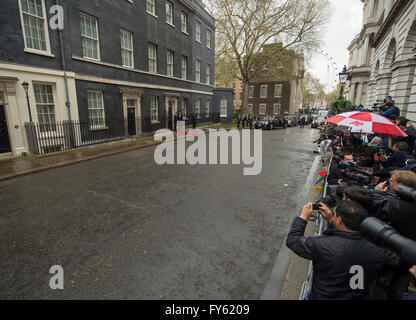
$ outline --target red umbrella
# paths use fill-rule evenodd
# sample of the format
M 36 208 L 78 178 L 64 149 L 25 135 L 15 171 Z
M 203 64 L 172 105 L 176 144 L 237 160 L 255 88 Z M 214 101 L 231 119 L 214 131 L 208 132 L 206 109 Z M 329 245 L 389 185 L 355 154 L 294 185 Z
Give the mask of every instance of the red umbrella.
M 368 133 L 381 133 L 398 136 L 406 137 L 407 135 L 401 128 L 397 126 L 395 122 L 389 119 L 374 113 L 366 112 L 353 111 L 336 115 L 325 120 L 325 122 L 341 125 L 349 127 L 351 132 Z

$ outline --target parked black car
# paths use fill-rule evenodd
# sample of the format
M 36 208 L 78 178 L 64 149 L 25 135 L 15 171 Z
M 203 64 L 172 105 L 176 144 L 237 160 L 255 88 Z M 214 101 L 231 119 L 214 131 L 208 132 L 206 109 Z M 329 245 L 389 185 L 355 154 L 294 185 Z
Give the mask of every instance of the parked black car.
M 285 119 L 287 123 L 288 128 L 289 127 L 293 127 L 298 125 L 298 122 L 297 117 L 293 116 L 285 116 Z
M 284 117 L 282 116 L 267 116 L 269 117 L 265 117 L 261 122 L 261 126 L 263 130 L 265 129 L 272 130 L 279 127 L 286 129 L 287 125 L 287 123 Z
M 264 117 L 258 118 L 254 123 L 254 128 L 257 129 L 262 129 L 262 125 L 260 124 L 267 118 L 265 115 Z
M 324 124 L 325 117 L 317 117 L 313 119 L 311 123 L 311 128 L 318 128 Z

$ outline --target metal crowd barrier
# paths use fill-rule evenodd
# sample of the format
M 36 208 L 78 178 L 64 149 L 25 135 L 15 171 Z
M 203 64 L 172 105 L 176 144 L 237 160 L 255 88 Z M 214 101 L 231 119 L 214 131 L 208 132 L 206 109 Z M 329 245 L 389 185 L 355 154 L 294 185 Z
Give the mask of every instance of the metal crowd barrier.
M 306 279 L 302 285 L 301 291 L 299 296 L 299 300 L 309 300 L 309 296 L 311 288 L 312 288 L 313 270 L 313 265 L 312 260 L 309 264 L 309 267 Z M 315 236 L 319 236 L 322 235 L 325 219 L 319 214 L 317 219 L 316 221 L 317 229 L 318 227 L 316 234 L 315 232 Z M 322 193 L 322 197 L 325 197 L 327 194 L 328 185 L 327 178 L 330 171 L 333 157 L 332 155 L 329 160 L 326 177 L 325 180 L 324 189 Z

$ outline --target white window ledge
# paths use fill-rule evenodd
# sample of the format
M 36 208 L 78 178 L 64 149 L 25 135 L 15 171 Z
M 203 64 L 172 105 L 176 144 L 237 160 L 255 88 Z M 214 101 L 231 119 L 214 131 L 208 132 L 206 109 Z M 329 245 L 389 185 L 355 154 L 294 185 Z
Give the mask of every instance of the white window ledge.
M 24 52 L 29 53 L 41 55 L 50 57 L 54 57 L 56 56 L 51 53 L 50 53 L 43 51 L 29 48 L 25 48 L 24 51 Z
M 174 28 L 176 28 L 175 25 L 172 24 L 168 22 L 165 23 Z
M 181 32 L 188 36 L 189 36 L 189 33 L 182 30 L 181 31 Z
M 159 19 L 157 18 L 159 17 L 154 14 L 150 12 L 146 11 L 147 13 L 157 19 Z
M 158 120 L 153 120 L 152 119 L 151 124 L 159 124 L 162 123 Z
M 220 115 L 221 118 L 227 118 L 229 116 L 225 115 Z

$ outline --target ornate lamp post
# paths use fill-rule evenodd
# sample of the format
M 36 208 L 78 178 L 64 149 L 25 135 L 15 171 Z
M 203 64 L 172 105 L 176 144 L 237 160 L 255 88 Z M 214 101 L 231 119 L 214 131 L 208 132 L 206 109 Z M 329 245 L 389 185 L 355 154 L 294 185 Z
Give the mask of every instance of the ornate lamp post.
M 27 83 L 26 81 L 22 83 L 22 85 L 25 91 L 26 95 L 28 108 L 30 123 L 32 123 L 32 117 L 31 113 L 30 104 L 28 93 L 29 87 L 29 83 Z
M 349 76 L 349 71 L 348 73 L 347 69 L 345 64 L 342 72 L 339 73 L 339 79 L 341 84 L 340 97 L 340 98 L 343 97 L 344 85 L 346 84 L 348 76 Z

